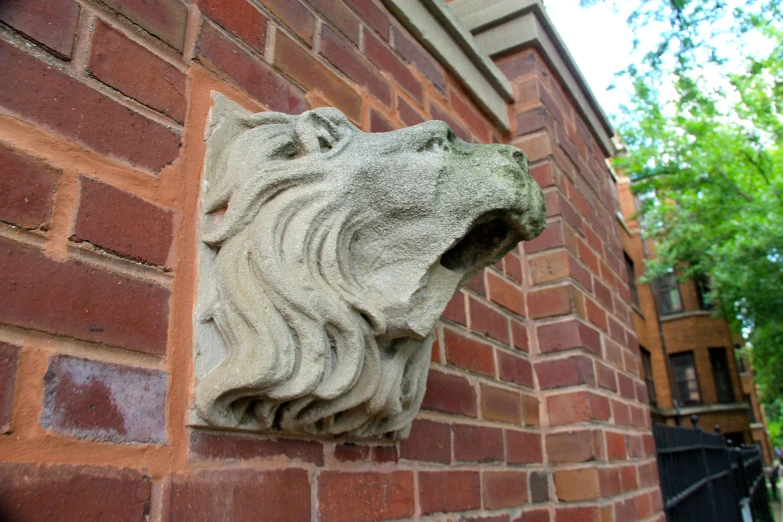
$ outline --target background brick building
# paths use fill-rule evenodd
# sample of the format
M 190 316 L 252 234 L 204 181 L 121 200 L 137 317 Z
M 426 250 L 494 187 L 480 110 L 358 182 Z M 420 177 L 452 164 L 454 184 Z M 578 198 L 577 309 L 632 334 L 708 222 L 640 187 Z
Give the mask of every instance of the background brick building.
M 347 0 L 159 0 L 9 0 L 0 5 L 0 154 L 0 386 L 0 512 L 9 520 L 251 520 L 375 520 L 598 521 L 663 520 L 645 382 L 621 242 L 616 229 L 617 191 L 605 160 L 613 154 L 610 127 L 539 2 L 399 1 Z M 211 91 L 218 91 L 251 110 L 296 113 L 327 104 L 338 108 L 366 132 L 382 132 L 432 119 L 443 119 L 466 141 L 516 144 L 530 157 L 532 174 L 545 190 L 549 226 L 537 240 L 521 245 L 458 292 L 439 323 L 426 397 L 408 441 L 380 446 L 195 429 L 187 426 L 193 383 L 192 324 L 195 282 L 196 212 Z

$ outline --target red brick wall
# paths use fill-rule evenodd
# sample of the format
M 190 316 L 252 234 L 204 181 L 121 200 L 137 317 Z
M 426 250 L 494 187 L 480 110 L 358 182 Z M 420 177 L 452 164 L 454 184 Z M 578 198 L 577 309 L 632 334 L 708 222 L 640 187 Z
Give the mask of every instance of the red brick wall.
M 395 520 L 592 521 L 659 520 L 661 501 L 635 335 L 630 330 L 629 295 L 614 225 L 614 189 L 596 142 L 538 54 L 526 49 L 499 62 L 516 89 L 514 135 L 498 133 L 454 80 L 379 3 L 368 0 L 260 0 L 140 1 L 9 0 L 0 6 L 0 157 L 0 390 L 0 512 L 14 520 L 256 520 Z M 187 419 L 192 383 L 192 310 L 195 284 L 196 210 L 204 148 L 203 137 L 211 90 L 218 90 L 249 109 L 297 113 L 321 105 L 335 105 L 365 131 L 385 131 L 432 119 L 445 119 L 464 140 L 518 144 L 530 157 L 532 173 L 545 189 L 550 224 L 542 237 L 517 249 L 475 279 L 452 300 L 440 325 L 424 405 L 407 441 L 385 446 L 340 444 L 188 429 Z

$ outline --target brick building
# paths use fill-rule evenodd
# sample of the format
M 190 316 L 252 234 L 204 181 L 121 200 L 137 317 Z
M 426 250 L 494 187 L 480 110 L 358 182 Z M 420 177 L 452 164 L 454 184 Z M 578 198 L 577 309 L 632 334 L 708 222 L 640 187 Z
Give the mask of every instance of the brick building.
M 731 333 L 726 319 L 713 316 L 712 304 L 705 298 L 708 288 L 707 279 L 678 282 L 675 273 L 651 283 L 641 282 L 632 285 L 633 320 L 639 341 L 645 378 L 649 393 L 653 421 L 671 425 L 679 421 L 690 427 L 692 415 L 697 415 L 699 427 L 708 431 L 719 430 L 730 445 L 759 443 L 766 465 L 771 464 L 771 448 L 764 415 L 750 367 L 735 351 L 739 348 L 741 339 Z M 620 176 L 617 182 L 622 211 L 618 223 L 628 274 L 632 281 L 644 275 L 645 260 L 654 255 L 654 243 L 642 240 L 640 225 L 636 218 L 637 206 L 628 177 Z
M 538 0 L 495 2 L 421 0 L 158 0 L 10 0 L 0 4 L 0 155 L 0 388 L 0 512 L 9 520 L 253 520 L 390 520 L 577 521 L 610 522 L 663 520 L 648 401 L 621 241 L 616 228 L 617 190 L 605 160 L 614 153 L 611 128 Z M 326 104 L 338 108 L 365 132 L 382 132 L 433 119 L 445 120 L 465 141 L 518 145 L 530 158 L 531 174 L 545 190 L 548 228 L 478 276 L 452 299 L 440 322 L 423 406 L 406 441 L 383 446 L 200 429 L 188 425 L 193 386 L 193 317 L 197 206 L 204 155 L 204 132 L 213 90 L 249 109 L 297 113 Z

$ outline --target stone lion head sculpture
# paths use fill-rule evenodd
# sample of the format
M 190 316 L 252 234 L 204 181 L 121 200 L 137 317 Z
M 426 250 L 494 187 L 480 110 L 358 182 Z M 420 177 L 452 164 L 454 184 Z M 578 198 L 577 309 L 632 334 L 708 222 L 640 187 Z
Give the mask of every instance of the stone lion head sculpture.
M 436 322 L 455 291 L 487 265 L 496 262 L 520 241 L 536 237 L 545 226 L 545 207 L 540 187 L 529 177 L 527 157 L 518 149 L 503 145 L 473 145 L 458 139 L 444 122 L 433 121 L 388 133 L 364 134 L 336 109 L 321 108 L 293 116 L 277 113 L 251 114 L 216 93 L 207 131 L 207 152 L 200 213 L 201 246 L 196 314 L 196 412 L 208 424 L 221 427 L 370 439 L 405 438 L 423 398 Z

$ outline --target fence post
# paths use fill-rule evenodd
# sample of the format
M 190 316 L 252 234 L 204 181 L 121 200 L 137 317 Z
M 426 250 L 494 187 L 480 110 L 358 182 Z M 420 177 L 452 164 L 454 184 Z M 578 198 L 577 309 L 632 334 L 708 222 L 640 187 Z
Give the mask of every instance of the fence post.
M 717 511 L 717 502 L 718 500 L 715 496 L 709 465 L 706 452 L 706 445 L 707 441 L 701 429 L 697 427 L 693 428 L 698 431 L 701 454 L 704 472 L 704 476 L 707 480 L 707 485 L 710 502 L 710 509 L 713 521 L 718 520 Z

